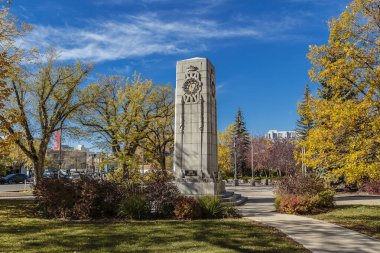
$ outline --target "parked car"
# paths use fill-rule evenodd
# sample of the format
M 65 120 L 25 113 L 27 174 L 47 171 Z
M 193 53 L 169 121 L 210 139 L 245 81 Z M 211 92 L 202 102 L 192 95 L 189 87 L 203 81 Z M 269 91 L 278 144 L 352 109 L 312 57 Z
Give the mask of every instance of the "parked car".
M 68 179 L 75 180 L 79 180 L 81 176 L 81 174 L 77 172 L 71 172 L 69 176 L 68 175 Z
M 28 179 L 28 176 L 25 174 L 18 173 L 16 174 L 10 174 L 2 178 L 0 178 L 0 183 L 3 184 L 7 183 L 10 184 L 24 182 Z
M 56 171 L 49 170 L 45 170 L 43 174 L 43 177 L 46 178 L 58 178 L 58 172 Z

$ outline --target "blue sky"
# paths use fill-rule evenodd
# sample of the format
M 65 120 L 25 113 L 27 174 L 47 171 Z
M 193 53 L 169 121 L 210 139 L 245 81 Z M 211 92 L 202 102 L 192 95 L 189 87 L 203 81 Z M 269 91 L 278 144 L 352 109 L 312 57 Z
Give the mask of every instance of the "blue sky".
M 208 57 L 216 67 L 218 110 L 218 128 L 222 130 L 233 121 L 238 107 L 242 108 L 248 128 L 253 134 L 265 134 L 269 129 L 288 130 L 294 129 L 297 118 L 296 103 L 301 101 L 305 84 L 308 80 L 307 70 L 311 67 L 306 56 L 309 45 L 318 45 L 326 43 L 328 38 L 328 20 L 339 15 L 345 8 L 349 1 L 316 0 L 139 0 L 13 0 L 12 11 L 21 19 L 34 25 L 34 30 L 20 42 L 26 47 L 33 45 L 41 48 L 56 47 L 60 53 L 62 61 L 71 62 L 78 60 L 89 61 L 95 64 L 95 69 L 88 81 L 94 81 L 97 73 L 130 75 L 136 71 L 157 83 L 170 83 L 175 86 L 175 65 L 178 60 L 195 57 Z

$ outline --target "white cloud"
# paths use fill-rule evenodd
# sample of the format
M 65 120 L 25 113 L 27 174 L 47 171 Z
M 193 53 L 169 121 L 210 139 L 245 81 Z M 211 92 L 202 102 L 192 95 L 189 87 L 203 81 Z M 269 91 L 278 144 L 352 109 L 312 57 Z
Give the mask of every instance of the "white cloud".
M 76 59 L 97 62 L 146 56 L 156 54 L 171 54 L 191 52 L 198 52 L 206 50 L 208 44 L 217 42 L 225 38 L 247 37 L 261 39 L 273 36 L 290 28 L 294 23 L 286 17 L 282 20 L 271 22 L 259 21 L 246 24 L 231 23 L 227 25 L 208 19 L 195 18 L 191 20 L 178 18 L 177 20 L 170 21 L 162 19 L 157 14 L 145 14 L 136 16 L 128 16 L 122 21 L 109 20 L 90 22 L 82 28 L 68 27 L 58 27 L 35 25 L 31 33 L 19 42 L 23 47 L 36 46 L 42 48 L 55 47 L 60 54 L 60 60 L 71 60 Z

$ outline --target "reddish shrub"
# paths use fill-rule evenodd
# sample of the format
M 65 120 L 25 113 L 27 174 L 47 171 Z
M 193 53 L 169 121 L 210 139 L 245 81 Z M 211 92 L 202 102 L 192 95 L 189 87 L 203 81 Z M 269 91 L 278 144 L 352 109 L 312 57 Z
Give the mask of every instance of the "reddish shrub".
M 334 206 L 334 196 L 335 192 L 328 187 L 325 186 L 324 180 L 313 175 L 301 176 L 303 175 L 297 175 L 295 176 L 288 176 L 283 178 L 277 182 L 275 191 L 276 193 L 276 200 L 275 205 L 277 210 L 284 213 L 296 214 L 311 213 L 317 213 Z
M 168 178 L 156 178 L 155 180 L 148 182 L 144 185 L 144 192 L 145 198 L 151 207 L 153 214 L 158 218 L 168 218 L 174 216 L 174 211 L 177 200 L 180 196 L 180 193 L 177 186 Z
M 113 182 L 107 181 L 103 181 L 95 180 L 91 178 L 87 177 L 83 177 L 78 182 L 77 187 L 81 189 L 80 197 L 73 207 L 74 211 L 74 217 L 81 219 L 93 218 L 112 217 L 116 216 L 118 207 L 123 198 L 125 194 L 125 189 Z
M 304 194 L 314 195 L 326 189 L 324 179 L 321 178 L 312 174 L 303 175 L 297 174 L 293 176 L 287 176 L 283 177 L 275 183 L 275 193 L 282 195 L 306 195 Z
M 93 178 L 83 177 L 80 180 L 74 181 L 63 179 L 44 179 L 34 188 L 34 194 L 36 198 L 38 209 L 43 216 L 53 218 L 85 219 L 92 218 L 99 218 L 116 216 L 119 205 L 124 195 L 124 188 L 111 182 L 94 180 Z
M 365 191 L 372 194 L 378 194 L 379 196 L 380 192 L 380 178 L 379 180 L 370 182 L 367 182 L 364 187 Z
M 40 213 L 44 216 L 50 218 L 69 218 L 73 216 L 73 208 L 75 204 L 80 198 L 80 189 L 77 188 L 74 181 L 47 178 L 42 180 L 34 189 L 34 195 L 36 196 L 37 208 Z
M 175 208 L 174 212 L 177 219 L 196 219 L 201 217 L 201 207 L 199 203 L 195 198 L 188 196 L 183 196 L 178 199 Z

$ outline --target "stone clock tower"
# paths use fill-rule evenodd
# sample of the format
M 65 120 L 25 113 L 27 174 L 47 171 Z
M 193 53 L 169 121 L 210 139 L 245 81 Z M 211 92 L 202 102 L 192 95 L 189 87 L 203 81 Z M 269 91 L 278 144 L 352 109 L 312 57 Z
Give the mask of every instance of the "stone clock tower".
M 214 67 L 208 59 L 204 58 L 194 58 L 177 62 L 176 79 L 175 110 L 175 135 L 174 158 L 174 174 L 177 185 L 182 193 L 188 195 L 217 195 L 224 192 L 224 186 L 221 180 L 217 164 L 217 127 L 215 73 Z

